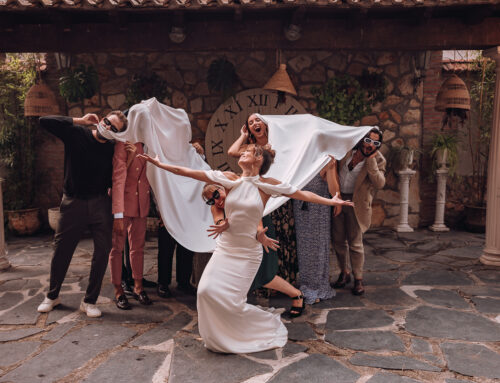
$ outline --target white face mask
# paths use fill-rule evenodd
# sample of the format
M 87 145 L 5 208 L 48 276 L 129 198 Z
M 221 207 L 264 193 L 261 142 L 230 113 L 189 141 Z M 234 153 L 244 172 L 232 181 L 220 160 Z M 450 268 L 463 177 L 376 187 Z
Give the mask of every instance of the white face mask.
M 97 129 L 100 135 L 106 139 L 108 140 L 112 140 L 115 138 L 112 136 L 112 132 L 105 128 L 103 124 L 99 123 L 97 125 Z

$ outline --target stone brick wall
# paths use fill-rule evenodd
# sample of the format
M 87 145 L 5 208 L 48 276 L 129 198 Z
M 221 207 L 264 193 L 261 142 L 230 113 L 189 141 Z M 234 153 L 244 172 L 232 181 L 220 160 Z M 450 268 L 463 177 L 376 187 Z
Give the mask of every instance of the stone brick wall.
M 73 64 L 91 64 L 97 69 L 100 79 L 100 93 L 82 104 L 66 104 L 60 99 L 61 110 L 72 116 L 79 116 L 91 112 L 101 115 L 113 109 L 123 109 L 127 107 L 125 94 L 134 74 L 150 70 L 154 71 L 167 82 L 170 97 L 161 100 L 166 104 L 185 109 L 191 119 L 194 139 L 203 141 L 210 116 L 223 101 L 220 95 L 209 92 L 206 78 L 208 67 L 214 59 L 224 56 L 235 65 L 239 80 L 237 91 L 263 86 L 277 68 L 276 52 L 268 51 L 247 52 L 207 52 L 176 54 L 162 53 L 84 54 L 74 57 Z M 422 148 L 422 122 L 425 100 L 423 83 L 417 74 L 415 59 L 421 53 L 382 52 L 282 51 L 282 61 L 288 63 L 288 72 L 298 92 L 297 98 L 310 113 L 315 113 L 317 107 L 309 88 L 324 83 L 329 77 L 342 73 L 360 75 L 364 69 L 384 74 L 388 82 L 386 99 L 374 106 L 372 114 L 363 118 L 362 124 L 379 125 L 384 132 L 384 145 L 381 151 L 386 155 L 391 147 L 404 145 L 415 148 Z M 58 204 L 63 175 L 63 154 L 62 145 L 47 133 L 40 148 L 41 155 L 39 165 L 41 170 L 47 171 L 48 175 L 40 189 L 40 204 L 45 208 Z M 399 208 L 398 178 L 389 167 L 386 187 L 377 193 L 374 203 L 373 226 L 392 226 L 397 223 Z M 409 223 L 413 226 L 418 226 L 420 215 L 420 174 L 419 170 L 411 182 Z M 50 87 L 57 93 L 59 76 L 53 56 L 49 55 L 47 59 L 49 69 L 47 79 Z

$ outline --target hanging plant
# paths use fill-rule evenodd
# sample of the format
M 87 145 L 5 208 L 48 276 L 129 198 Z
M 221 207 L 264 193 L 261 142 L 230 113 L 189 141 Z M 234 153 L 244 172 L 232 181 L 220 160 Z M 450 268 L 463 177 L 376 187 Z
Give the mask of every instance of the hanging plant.
M 90 65 L 88 67 L 82 64 L 74 69 L 69 69 L 59 80 L 59 90 L 62 97 L 69 102 L 81 102 L 85 99 L 88 99 L 92 97 L 97 93 L 99 86 L 99 78 L 97 72 L 94 67 Z
M 211 63 L 208 70 L 207 79 L 208 86 L 210 91 L 219 92 L 223 94 L 224 100 L 233 94 L 238 80 L 234 65 L 224 57 L 215 60 Z
M 373 104 L 379 102 L 381 102 L 385 99 L 386 95 L 387 80 L 385 78 L 383 74 L 378 73 L 374 72 L 370 72 L 365 69 L 362 73 L 357 79 L 361 86 L 367 93 L 367 99 Z
M 133 77 L 132 82 L 126 93 L 126 98 L 129 106 L 139 103 L 144 100 L 154 97 L 161 102 L 169 95 L 167 88 L 167 82 L 156 73 L 154 71 L 142 74 L 135 74 Z

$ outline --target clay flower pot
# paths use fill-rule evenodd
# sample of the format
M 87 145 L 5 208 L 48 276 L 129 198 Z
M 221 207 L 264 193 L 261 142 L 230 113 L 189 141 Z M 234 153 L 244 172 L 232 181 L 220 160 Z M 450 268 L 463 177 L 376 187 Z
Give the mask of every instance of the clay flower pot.
M 17 235 L 29 235 L 33 234 L 40 228 L 41 224 L 39 217 L 39 208 L 34 208 L 30 209 L 18 210 L 10 211 L 6 211 L 8 218 L 8 224 L 9 228 Z

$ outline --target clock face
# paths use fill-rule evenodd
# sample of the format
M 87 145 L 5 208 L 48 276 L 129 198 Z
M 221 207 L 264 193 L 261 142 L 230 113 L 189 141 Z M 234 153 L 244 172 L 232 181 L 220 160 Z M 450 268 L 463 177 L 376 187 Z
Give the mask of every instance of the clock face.
M 205 138 L 205 148 L 207 161 L 213 169 L 218 169 L 222 171 L 232 171 L 238 173 L 242 172 L 237 163 L 237 159 L 229 156 L 227 153 L 229 148 L 240 135 L 241 129 L 250 115 L 254 113 L 259 113 L 263 115 L 282 115 L 303 114 L 307 113 L 303 106 L 291 96 L 287 94 L 284 103 L 278 104 L 278 95 L 276 91 L 272 91 L 261 89 L 251 89 L 240 92 L 222 104 L 218 108 L 211 118 L 207 130 Z

